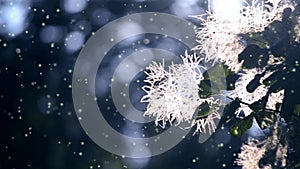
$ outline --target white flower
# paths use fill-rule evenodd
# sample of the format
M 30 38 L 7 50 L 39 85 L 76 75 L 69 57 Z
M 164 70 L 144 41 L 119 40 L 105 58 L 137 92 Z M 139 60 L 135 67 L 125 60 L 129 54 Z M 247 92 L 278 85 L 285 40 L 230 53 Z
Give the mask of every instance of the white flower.
M 241 168 L 244 169 L 260 169 L 259 164 L 260 159 L 264 156 L 266 152 L 270 151 L 274 151 L 276 152 L 275 156 L 269 157 L 267 158 L 274 158 L 276 162 L 273 165 L 279 166 L 283 168 L 286 167 L 287 147 L 287 145 L 282 145 L 278 137 L 278 121 L 274 124 L 274 128 L 273 135 L 269 136 L 266 140 L 262 141 L 259 141 L 255 139 L 251 138 L 249 138 L 246 144 L 243 144 L 241 148 L 241 152 L 238 154 L 238 158 L 236 159 L 235 163 L 243 167 Z M 264 166 L 263 165 L 262 169 L 272 169 L 272 164 L 268 164 Z
M 195 114 L 201 104 L 207 101 L 210 105 L 214 102 L 214 98 L 202 99 L 198 95 L 200 82 L 203 78 L 199 65 L 202 59 L 195 54 L 189 56 L 186 51 L 185 56 L 181 56 L 184 64 L 173 64 L 168 67 L 168 72 L 165 68 L 164 61 L 162 64 L 154 62 L 147 67 L 145 72 L 147 76 L 144 81 L 149 84 L 142 87 L 142 89 L 146 92 L 146 95 L 142 97 L 141 102 L 147 102 L 148 104 L 144 115 L 154 117 L 156 125 L 160 122 L 162 123 L 162 127 L 165 127 L 168 122 L 171 126 L 174 123 L 178 125 L 183 122 L 191 123 L 188 129 L 196 124 L 196 131 L 202 132 L 206 132 L 206 125 L 210 133 L 214 132 L 216 127 L 213 123 L 215 118 L 220 118 L 220 115 L 215 112 L 213 112 L 206 117 L 196 119 Z
M 295 41 L 299 42 L 300 40 L 300 17 L 297 17 L 297 23 L 294 28 L 295 34 L 296 34 Z
M 199 30 L 196 35 L 198 44 L 193 50 L 199 50 L 201 54 L 205 55 L 205 61 L 211 61 L 214 63 L 220 61 L 226 63 L 232 71 L 236 72 L 241 69 L 241 65 L 238 61 L 238 55 L 245 47 L 238 35 L 254 32 L 258 32 L 263 31 L 266 26 L 267 26 L 275 20 L 280 20 L 282 15 L 283 10 L 287 7 L 294 7 L 288 1 L 272 0 L 265 1 L 261 2 L 258 0 L 253 0 L 251 4 L 244 1 L 245 6 L 243 6 L 238 14 L 230 18 L 226 17 L 217 11 L 215 12 L 209 12 L 205 15 L 195 16 L 202 22 L 202 26 Z
M 198 91 L 199 89 L 198 85 L 203 77 L 201 72 L 198 66 L 201 60 L 200 58 L 195 55 L 188 55 L 186 52 L 185 56 L 182 56 L 183 64 L 173 64 L 168 67 L 168 71 L 165 70 L 164 64 L 159 64 L 155 62 L 148 66 L 145 72 L 148 75 L 145 81 L 149 84 L 141 88 L 147 93 L 143 98 L 142 96 L 141 102 L 148 102 L 147 110 L 144 114 L 148 116 L 152 116 L 156 117 L 156 124 L 161 121 L 164 128 L 168 121 L 171 125 L 175 120 L 179 124 L 185 121 L 189 122 L 191 121 L 196 110 L 201 102 L 201 100 L 198 95 Z
M 250 138 L 249 138 L 246 144 L 243 144 L 241 148 L 241 152 L 238 154 L 238 158 L 236 159 L 235 163 L 242 167 L 242 169 L 259 169 L 259 162 L 261 158 L 262 158 L 266 151 L 266 147 L 263 144 L 263 143 L 257 140 Z

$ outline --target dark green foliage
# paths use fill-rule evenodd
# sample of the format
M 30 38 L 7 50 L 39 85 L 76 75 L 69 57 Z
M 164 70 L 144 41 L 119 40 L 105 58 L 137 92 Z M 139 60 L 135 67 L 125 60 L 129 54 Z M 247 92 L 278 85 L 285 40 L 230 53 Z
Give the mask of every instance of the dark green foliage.
M 219 90 L 225 90 L 226 86 L 225 77 L 228 75 L 226 75 L 228 72 L 225 68 L 223 64 L 217 64 L 205 72 L 204 71 L 203 77 L 204 75 L 204 80 L 209 80 L 217 86 Z
M 236 74 L 233 73 L 226 76 L 226 90 L 234 90 L 235 88 L 235 84 L 236 80 L 240 77 Z
M 230 132 L 231 134 L 235 136 L 239 136 L 244 135 L 249 128 L 251 128 L 253 121 L 253 115 L 250 115 L 246 117 L 237 122 L 234 126 L 231 127 Z
M 253 44 L 248 46 L 247 46 L 243 52 L 239 54 L 238 59 L 239 62 L 241 62 L 243 61 L 242 67 L 246 69 L 256 68 L 260 68 L 266 66 L 267 62 L 269 58 L 269 56 L 267 50 L 262 49 L 257 45 Z
M 298 105 L 295 105 L 294 112 L 293 113 L 299 116 L 300 116 L 300 104 L 296 104 Z
M 263 68 L 264 72 L 261 74 L 257 74 L 253 80 L 247 85 L 247 92 L 254 92 L 257 87 L 264 85 L 268 87 L 268 93 L 258 101 L 251 104 L 242 102 L 236 99 L 233 104 L 236 107 L 229 109 L 225 110 L 231 112 L 237 109 L 238 104 L 248 105 L 253 111 L 250 115 L 237 122 L 230 130 L 231 134 L 238 136 L 243 135 L 251 126 L 253 118 L 255 118 L 260 128 L 264 129 L 272 127 L 276 121 L 279 121 L 278 117 L 283 119 L 286 129 L 283 136 L 279 138 L 284 140 L 288 144 L 287 168 L 300 168 L 300 98 L 300 73 L 299 69 L 300 59 L 300 43 L 296 42 L 294 28 L 298 15 L 300 15 L 300 7 L 299 3 L 293 13 L 290 8 L 286 8 L 283 14 L 282 21 L 275 21 L 272 23 L 262 32 L 240 35 L 248 44 L 244 51 L 239 54 L 239 62 L 243 62 L 242 66 L 244 69 Z M 271 110 L 266 108 L 266 102 L 268 101 L 270 93 L 275 93 L 283 89 L 284 91 L 284 98 L 282 104 L 276 104 L 276 110 Z M 275 150 L 265 155 L 261 162 L 268 164 L 272 164 L 272 168 L 277 168 L 274 163 Z M 268 64 L 269 56 L 273 55 L 278 62 L 273 64 Z M 271 75 L 264 77 L 267 72 L 271 72 Z M 261 78 L 265 78 L 261 83 Z
M 198 111 L 197 117 L 204 117 L 210 114 L 210 107 L 208 103 L 206 102 L 203 103 L 199 106 Z
M 220 90 L 225 90 L 226 88 L 226 75 L 229 71 L 225 69 L 223 64 L 220 64 L 216 65 L 211 68 L 203 73 L 203 76 L 204 78 L 199 85 L 199 94 L 200 98 L 207 98 L 215 94 L 219 94 L 220 92 Z
M 255 112 L 264 111 L 265 109 L 266 104 L 268 100 L 268 96 L 264 96 L 264 97 L 257 101 L 252 103 L 252 104 L 249 105 L 249 108 L 253 110 Z
M 240 106 L 240 100 L 237 98 L 233 100 L 227 105 L 226 106 L 224 109 L 224 110 L 226 113 L 227 114 L 230 116 L 235 116 L 235 112 Z
M 252 92 L 258 87 L 261 85 L 260 82 L 260 80 L 263 76 L 263 74 L 259 74 L 255 75 L 255 78 L 251 81 L 249 83 L 246 87 L 247 91 L 251 93 Z
M 229 69 L 228 66 L 223 63 L 222 64 L 225 74 L 226 78 L 226 90 L 234 90 L 235 88 L 235 83 L 238 78 L 239 78 L 239 75 L 238 75 Z
M 279 80 L 279 78 L 283 76 L 283 72 L 282 71 L 278 71 L 279 68 L 277 70 L 277 71 L 276 71 L 270 75 L 270 76 L 265 79 L 264 78 L 263 84 L 267 86 L 271 86 L 272 85 Z
M 258 111 L 260 112 L 256 112 L 255 111 L 254 116 L 258 124 L 261 129 L 265 129 L 269 127 L 274 124 L 277 120 L 277 116 L 272 112 L 266 111 Z
M 217 85 L 209 80 L 202 80 L 199 86 L 199 94 L 200 98 L 207 98 L 214 94 L 216 94 L 220 92 L 220 91 Z

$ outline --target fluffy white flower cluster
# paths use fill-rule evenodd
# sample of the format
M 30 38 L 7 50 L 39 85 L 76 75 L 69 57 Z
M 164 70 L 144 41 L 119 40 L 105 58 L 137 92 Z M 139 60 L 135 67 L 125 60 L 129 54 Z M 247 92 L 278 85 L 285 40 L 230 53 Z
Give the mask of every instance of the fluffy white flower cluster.
M 237 73 L 241 70 L 241 66 L 243 62 L 238 62 L 238 55 L 244 50 L 245 46 L 242 42 L 242 40 L 239 35 L 242 34 L 260 32 L 264 30 L 269 24 L 276 20 L 280 20 L 282 18 L 282 14 L 285 8 L 289 7 L 293 10 L 294 6 L 289 0 L 268 0 L 264 1 L 256 0 L 252 0 L 250 4 L 244 0 L 239 13 L 238 13 L 233 17 L 227 17 L 222 14 L 222 11 L 207 12 L 205 15 L 195 16 L 202 22 L 202 26 L 196 34 L 197 40 L 199 44 L 193 50 L 199 50 L 204 57 L 206 62 L 210 61 L 214 63 L 219 62 L 223 62 L 233 71 Z M 263 70 L 254 68 L 250 70 L 246 70 L 242 73 L 239 73 L 240 77 L 235 85 L 235 89 L 231 95 L 231 97 L 236 97 L 240 99 L 244 102 L 250 104 L 260 99 L 265 96 L 268 90 L 267 86 L 261 85 L 252 92 L 248 92 L 246 88 L 250 81 L 254 79 L 255 75 L 262 72 Z M 277 102 L 282 102 L 283 96 L 283 91 L 277 93 L 273 93 L 269 96 L 266 108 L 274 109 Z M 240 108 L 236 111 L 237 116 L 242 110 L 247 117 L 252 111 L 248 106 L 249 105 L 242 104 Z M 262 78 L 260 82 L 267 77 L 270 73 Z
M 295 27 L 294 26 L 294 30 L 296 34 L 295 41 L 298 41 L 299 43 L 300 39 L 300 17 L 297 17 L 297 23 Z
M 191 124 L 190 127 L 197 125 L 197 131 L 206 132 L 206 125 L 210 133 L 214 132 L 216 127 L 213 121 L 216 117 L 220 119 L 220 115 L 216 112 L 209 114 L 208 117 L 204 120 L 200 118 L 195 120 L 195 114 L 198 109 L 199 105 L 205 102 L 212 103 L 214 99 L 210 98 L 206 99 L 201 99 L 198 94 L 199 88 L 198 86 L 203 78 L 199 65 L 202 59 L 195 54 L 190 55 L 186 52 L 184 56 L 181 56 L 184 64 L 173 64 L 167 67 L 165 67 L 164 63 L 158 63 L 154 62 L 147 67 L 145 72 L 147 77 L 144 81 L 149 84 L 142 87 L 142 89 L 146 92 L 146 95 L 142 97 L 141 102 L 147 102 L 148 104 L 144 115 L 156 117 L 155 122 L 157 126 L 160 121 L 164 128 L 168 123 L 171 125 L 175 123 L 177 125 L 183 122 L 187 122 Z
M 259 161 L 262 159 L 266 152 L 271 151 L 275 151 L 275 161 L 274 165 L 284 168 L 286 167 L 287 147 L 287 145 L 284 145 L 280 143 L 278 136 L 278 122 L 274 127 L 273 135 L 268 138 L 267 140 L 263 141 L 259 141 L 255 139 L 251 138 L 248 139 L 247 143 L 243 144 L 241 148 L 241 152 L 238 155 L 238 157 L 235 162 L 237 165 L 242 166 L 242 169 L 270 169 L 273 167 L 269 164 L 260 168 L 259 165 Z
M 250 138 L 247 143 L 242 145 L 241 150 L 241 151 L 238 155 L 238 157 L 236 161 L 235 161 L 237 165 L 242 166 L 242 169 L 259 169 L 259 162 L 261 158 L 262 158 L 266 151 L 266 147 L 262 145 L 262 143 L 257 140 Z
M 243 50 L 245 46 L 239 36 L 241 34 L 263 31 L 266 26 L 267 26 L 275 20 L 281 19 L 281 15 L 283 11 L 286 7 L 294 7 L 288 1 L 276 0 L 270 0 L 264 1 L 254 0 L 250 3 L 245 2 L 247 1 L 243 1 L 245 5 L 242 6 L 240 12 L 236 15 L 230 18 L 226 17 L 221 13 L 213 12 L 208 12 L 204 15 L 195 16 L 202 22 L 202 26 L 196 34 L 198 45 L 192 49 L 195 50 L 199 50 L 201 54 L 205 55 L 205 61 L 211 61 L 214 63 L 219 61 L 223 62 L 228 65 L 231 70 L 235 72 L 239 71 L 241 67 L 241 63 L 238 62 L 238 54 Z

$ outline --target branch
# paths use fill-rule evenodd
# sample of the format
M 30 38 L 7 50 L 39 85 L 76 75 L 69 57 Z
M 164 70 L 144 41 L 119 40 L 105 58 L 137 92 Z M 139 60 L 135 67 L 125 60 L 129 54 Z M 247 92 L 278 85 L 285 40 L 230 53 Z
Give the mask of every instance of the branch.
M 280 113 L 280 111 L 266 108 L 265 107 L 261 109 L 258 108 L 258 110 L 267 111 L 275 113 Z M 247 105 L 250 109 L 251 104 L 244 102 L 239 99 L 237 101 L 242 104 Z M 233 100 L 237 100 L 235 99 L 234 99 L 228 96 L 225 96 L 228 98 L 233 101 Z

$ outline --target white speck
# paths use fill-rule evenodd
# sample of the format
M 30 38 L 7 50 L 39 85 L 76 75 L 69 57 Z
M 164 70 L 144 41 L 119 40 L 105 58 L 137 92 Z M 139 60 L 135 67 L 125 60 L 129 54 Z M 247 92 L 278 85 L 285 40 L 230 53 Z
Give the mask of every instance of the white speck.
M 20 48 L 16 48 L 16 53 L 19 54 L 21 53 L 21 49 Z
M 146 38 L 143 40 L 143 42 L 146 46 L 147 45 L 150 43 L 150 40 Z

